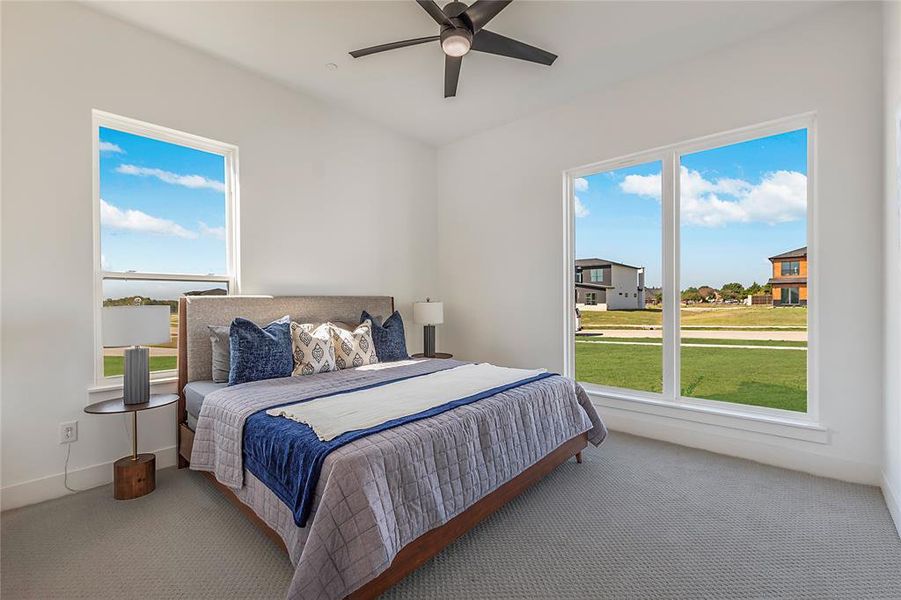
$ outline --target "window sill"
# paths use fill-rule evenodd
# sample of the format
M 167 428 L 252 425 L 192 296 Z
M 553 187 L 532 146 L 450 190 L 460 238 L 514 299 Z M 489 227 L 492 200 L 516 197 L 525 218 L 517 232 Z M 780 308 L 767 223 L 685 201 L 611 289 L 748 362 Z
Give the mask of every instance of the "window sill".
M 96 402 L 122 397 L 123 383 L 122 378 L 110 378 L 110 381 L 105 381 L 88 387 L 87 391 L 88 399 L 92 402 Z M 176 393 L 177 381 L 177 375 L 170 375 L 152 380 L 150 385 L 152 394 L 171 393 Z
M 658 396 L 644 395 L 621 390 L 613 390 L 583 382 L 583 386 L 595 404 L 602 407 L 709 425 L 822 444 L 830 444 L 830 431 L 805 415 L 791 416 L 775 410 L 748 411 L 736 409 L 731 406 L 723 406 L 682 401 L 678 402 L 664 399 Z

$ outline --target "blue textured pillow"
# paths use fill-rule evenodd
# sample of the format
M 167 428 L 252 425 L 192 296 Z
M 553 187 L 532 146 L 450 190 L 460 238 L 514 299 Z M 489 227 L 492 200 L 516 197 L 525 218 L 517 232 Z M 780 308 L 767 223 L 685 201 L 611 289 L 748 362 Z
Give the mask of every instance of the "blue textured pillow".
M 382 323 L 378 323 L 368 312 L 363 311 L 361 315 L 361 322 L 369 319 L 372 323 L 372 336 L 375 349 L 379 362 L 384 362 L 408 359 L 409 357 L 406 349 L 404 327 L 401 315 L 396 311 Z
M 254 381 L 291 376 L 293 368 L 293 358 L 289 316 L 286 316 L 262 328 L 247 319 L 237 318 L 231 323 L 229 337 L 230 363 L 228 386 Z

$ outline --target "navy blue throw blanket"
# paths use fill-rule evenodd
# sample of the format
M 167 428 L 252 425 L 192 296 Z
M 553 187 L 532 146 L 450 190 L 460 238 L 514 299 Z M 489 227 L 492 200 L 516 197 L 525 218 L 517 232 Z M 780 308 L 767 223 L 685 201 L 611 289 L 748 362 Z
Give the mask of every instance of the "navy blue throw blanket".
M 329 453 L 357 439 L 401 425 L 434 416 L 450 410 L 538 380 L 553 376 L 553 373 L 542 373 L 527 379 L 491 389 L 365 429 L 346 432 L 327 442 L 321 441 L 310 426 L 281 416 L 271 416 L 266 413 L 271 407 L 256 412 L 247 419 L 243 434 L 243 465 L 289 507 L 293 514 L 295 523 L 300 527 L 304 527 L 308 518 L 323 463 Z M 384 385 L 411 378 L 408 376 L 375 384 L 319 396 L 321 398 Z

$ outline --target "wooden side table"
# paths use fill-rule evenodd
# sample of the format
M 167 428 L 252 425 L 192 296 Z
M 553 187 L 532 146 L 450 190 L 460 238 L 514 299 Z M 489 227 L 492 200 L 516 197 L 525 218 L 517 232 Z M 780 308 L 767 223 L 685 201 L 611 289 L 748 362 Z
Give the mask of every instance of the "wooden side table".
M 445 359 L 449 359 L 453 357 L 453 354 L 447 353 L 436 352 L 433 357 L 426 357 L 424 353 L 416 353 L 411 355 L 412 358 L 428 358 Z
M 132 445 L 132 455 L 118 460 L 114 463 L 114 497 L 118 500 L 125 500 L 137 498 L 150 493 L 155 489 L 155 454 L 151 453 L 138 454 L 137 427 L 137 414 L 141 411 L 165 406 L 174 403 L 178 398 L 178 394 L 160 394 L 151 396 L 149 401 L 145 403 L 126 405 L 121 398 L 99 402 L 85 407 L 84 412 L 90 414 L 115 414 L 132 413 L 133 426 Z

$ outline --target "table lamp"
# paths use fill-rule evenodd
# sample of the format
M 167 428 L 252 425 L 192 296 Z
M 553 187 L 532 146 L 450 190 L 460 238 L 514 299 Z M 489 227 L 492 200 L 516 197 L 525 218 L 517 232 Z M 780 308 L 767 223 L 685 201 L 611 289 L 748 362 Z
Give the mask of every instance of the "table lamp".
M 150 395 L 149 349 L 147 345 L 166 343 L 170 341 L 170 309 L 168 305 L 137 305 L 127 306 L 104 307 L 102 315 L 102 343 L 104 347 L 126 347 L 124 354 L 124 369 L 123 402 L 128 405 L 149 402 Z
M 443 323 L 443 302 L 434 302 L 427 298 L 425 302 L 415 302 L 413 305 L 413 319 L 415 323 L 424 325 L 424 331 L 423 338 L 424 348 L 423 353 L 425 357 L 431 358 L 435 358 L 435 325 Z

